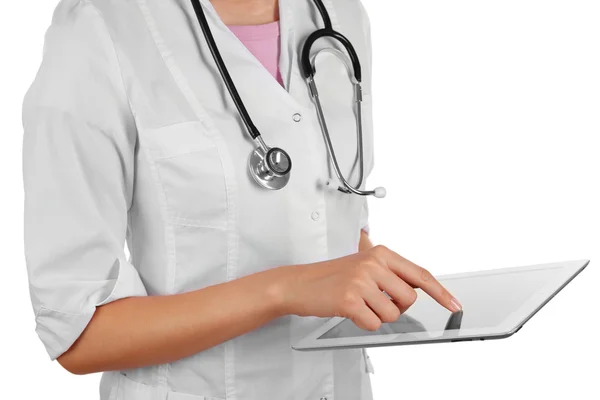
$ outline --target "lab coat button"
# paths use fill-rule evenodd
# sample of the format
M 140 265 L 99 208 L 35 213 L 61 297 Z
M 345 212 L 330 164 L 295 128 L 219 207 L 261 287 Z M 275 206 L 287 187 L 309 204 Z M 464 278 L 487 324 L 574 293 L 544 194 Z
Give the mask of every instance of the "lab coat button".
M 313 212 L 311 216 L 311 218 L 315 221 L 319 220 L 320 216 L 321 215 L 317 212 Z
M 293 114 L 293 120 L 296 122 L 300 122 L 302 118 L 302 115 L 300 113 L 297 113 Z

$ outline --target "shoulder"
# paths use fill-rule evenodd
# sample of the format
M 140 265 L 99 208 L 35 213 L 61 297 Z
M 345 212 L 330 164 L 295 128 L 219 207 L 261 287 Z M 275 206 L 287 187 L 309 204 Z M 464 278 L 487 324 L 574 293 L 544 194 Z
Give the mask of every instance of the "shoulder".
M 369 48 L 371 44 L 371 29 L 369 17 L 365 8 L 361 0 L 329 0 L 335 11 L 336 18 L 340 26 L 341 32 L 348 36 L 351 41 L 359 43 L 362 42 L 365 47 Z
M 341 23 L 343 23 L 342 20 L 345 21 L 352 22 L 356 25 L 357 24 L 364 27 L 369 27 L 369 19 L 367 11 L 363 4 L 362 0 L 329 0 L 332 4 Z
M 94 3 L 111 1 L 105 0 L 61 0 L 55 8 L 51 23 L 45 34 L 42 63 L 24 99 L 24 106 L 28 109 L 43 107 L 51 107 L 66 110 L 76 109 L 80 110 L 83 104 L 89 104 L 91 97 L 98 100 L 107 97 L 114 103 L 115 91 L 121 92 L 120 68 L 113 41 L 102 16 Z
M 74 62 L 76 68 L 79 61 L 97 65 L 107 64 L 114 64 L 116 46 L 120 41 L 119 39 L 122 29 L 118 28 L 134 20 L 133 16 L 139 10 L 134 0 L 60 0 L 54 11 L 51 24 L 46 33 L 44 50 L 50 60 Z
M 46 34 L 45 47 L 51 47 L 51 50 L 62 50 L 67 52 L 75 50 L 84 54 L 89 53 L 86 49 L 90 46 L 95 47 L 95 43 L 102 42 L 106 37 L 106 30 L 104 21 L 99 11 L 91 0 L 61 0 L 57 5 L 54 11 L 51 24 Z
M 100 23 L 110 26 L 115 15 L 120 15 L 125 19 L 129 18 L 127 14 L 133 10 L 137 10 L 137 6 L 134 0 L 60 0 L 55 8 L 52 21 L 52 25 L 64 26 L 73 25 L 79 23 L 90 23 L 93 25 L 88 27 L 90 29 L 94 28 L 96 24 Z
M 335 11 L 337 21 L 340 26 L 341 32 L 348 36 L 351 41 L 361 43 L 368 48 L 370 47 L 371 33 L 370 19 L 364 6 L 361 0 L 328 0 Z
M 56 67 L 55 71 L 60 69 L 70 74 L 90 72 L 90 67 L 99 67 L 107 64 L 111 64 L 114 57 L 114 49 L 112 40 L 102 15 L 91 0 L 60 0 L 54 11 L 51 24 L 46 33 L 44 44 L 44 63 L 49 67 Z M 76 74 L 70 78 L 75 78 L 79 75 Z M 65 80 L 70 80 L 68 74 Z M 97 2 L 106 0 L 93 0 Z
M 119 30 L 119 26 L 130 24 L 137 25 L 140 19 L 140 10 L 136 1 L 132 0 L 60 0 L 55 8 L 52 19 L 52 27 L 65 28 L 70 28 L 71 31 L 76 30 L 78 34 L 83 34 L 82 40 L 90 37 L 90 35 L 101 36 L 109 34 L 112 36 Z
M 96 20 L 101 17 L 95 4 L 98 0 L 60 0 L 57 5 L 53 13 L 52 24 L 56 26 L 68 26 L 84 20 L 88 22 L 92 20 Z
M 367 12 L 361 0 L 328 0 L 335 11 L 337 21 L 340 27 L 340 32 L 350 40 L 359 56 L 363 70 L 363 88 L 369 93 L 371 89 L 372 59 L 371 26 Z

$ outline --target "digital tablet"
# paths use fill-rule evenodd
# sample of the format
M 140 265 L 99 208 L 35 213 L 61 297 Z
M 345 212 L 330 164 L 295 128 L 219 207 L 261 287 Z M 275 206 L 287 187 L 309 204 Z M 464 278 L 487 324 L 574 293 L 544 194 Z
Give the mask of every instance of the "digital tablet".
M 421 290 L 417 289 L 418 297 L 414 305 L 396 321 L 392 323 L 385 323 L 376 331 L 369 331 L 358 328 L 351 320 L 339 317 L 332 318 L 292 347 L 296 350 L 320 350 L 342 348 L 355 348 L 493 339 L 506 338 L 517 332 L 525 323 L 589 264 L 589 260 L 581 260 L 449 275 L 437 278 L 462 303 L 463 311 L 456 313 L 452 313 L 437 303 Z

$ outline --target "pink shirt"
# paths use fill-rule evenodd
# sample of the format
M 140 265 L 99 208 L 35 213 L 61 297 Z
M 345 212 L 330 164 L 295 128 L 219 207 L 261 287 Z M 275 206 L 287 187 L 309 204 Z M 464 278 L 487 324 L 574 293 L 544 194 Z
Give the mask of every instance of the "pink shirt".
M 283 82 L 281 76 L 279 68 L 280 46 L 280 38 L 279 22 L 277 21 L 271 23 L 259 25 L 229 25 L 228 27 L 236 36 L 261 63 L 274 78 L 283 86 Z

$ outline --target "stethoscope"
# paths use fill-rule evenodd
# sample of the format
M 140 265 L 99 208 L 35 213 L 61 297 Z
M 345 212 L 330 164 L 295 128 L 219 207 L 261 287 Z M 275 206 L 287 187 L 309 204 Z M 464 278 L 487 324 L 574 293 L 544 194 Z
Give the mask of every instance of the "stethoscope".
M 324 5 L 321 0 L 313 0 L 322 17 L 325 27 L 314 32 L 308 37 L 304 45 L 301 56 L 301 64 L 317 114 L 327 149 L 328 155 L 333 165 L 335 173 L 341 184 L 336 189 L 344 193 L 364 196 L 371 195 L 381 199 L 387 195 L 384 187 L 378 187 L 373 190 L 361 190 L 364 174 L 364 159 L 362 121 L 362 88 L 361 83 L 362 75 L 360 61 L 354 48 L 346 37 L 333 29 L 330 17 Z M 357 139 L 359 170 L 358 182 L 355 186 L 351 185 L 341 172 L 330 136 L 314 77 L 316 72 L 314 62 L 315 56 L 311 62 L 310 53 L 312 46 L 317 40 L 324 37 L 330 37 L 342 44 L 350 57 L 351 65 L 349 65 L 345 57 L 336 50 L 329 50 L 344 62 L 348 71 L 352 68 L 351 80 L 354 86 L 357 121 Z M 234 84 L 217 46 L 202 7 L 199 0 L 191 0 L 196 15 L 211 53 L 223 80 L 232 98 L 240 116 L 249 134 L 257 146 L 250 155 L 248 163 L 250 174 L 259 185 L 267 189 L 278 190 L 286 186 L 290 178 L 292 167 L 292 161 L 287 152 L 280 148 L 267 146 L 258 129 L 253 122 Z M 332 182 L 328 181 L 327 186 L 333 186 Z

